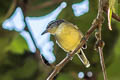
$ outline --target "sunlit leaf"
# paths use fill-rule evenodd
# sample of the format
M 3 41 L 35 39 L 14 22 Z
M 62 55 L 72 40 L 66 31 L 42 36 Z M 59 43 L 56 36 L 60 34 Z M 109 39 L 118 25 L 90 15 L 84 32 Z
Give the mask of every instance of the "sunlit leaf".
M 112 30 L 111 24 L 112 14 L 113 10 L 115 13 L 115 8 L 114 3 L 115 5 L 116 0 L 109 0 L 109 4 L 108 13 L 108 24 L 109 30 Z
M 120 15 L 120 0 L 109 0 L 109 8 L 111 8 L 114 13 L 118 15 Z
M 108 25 L 110 30 L 112 30 L 111 25 L 112 13 L 113 12 L 117 15 L 119 15 L 120 17 L 120 1 L 118 0 L 109 0 L 108 15 Z
M 109 30 L 112 30 L 111 24 L 112 14 L 112 8 L 109 7 L 108 12 L 108 22 Z
M 118 0 L 118 14 L 120 17 L 120 0 Z
M 115 5 L 116 0 L 109 0 L 109 8 L 112 8 L 112 11 Z

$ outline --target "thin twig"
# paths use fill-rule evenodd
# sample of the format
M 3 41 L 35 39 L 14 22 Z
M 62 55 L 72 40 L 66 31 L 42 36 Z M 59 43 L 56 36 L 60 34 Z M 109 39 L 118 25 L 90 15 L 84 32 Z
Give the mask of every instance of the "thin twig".
M 104 80 L 107 80 L 107 77 L 105 65 L 104 61 L 103 50 L 102 50 L 104 46 L 104 41 L 103 43 L 101 34 L 102 24 L 104 20 L 103 14 L 103 10 L 104 4 L 103 6 L 104 0 L 99 0 L 99 6 L 98 13 L 101 13 L 97 16 L 103 18 L 100 22 L 97 29 L 98 29 L 98 32 L 96 32 L 96 36 L 97 34 L 96 38 L 98 43 L 96 44 L 99 46 L 97 46 L 99 53 L 100 57 L 100 61 L 102 69 Z M 102 6 L 102 7 L 101 8 L 101 6 Z
M 62 2 L 63 0 L 51 0 L 51 1 L 48 1 L 38 5 L 36 5 L 31 7 L 31 5 L 30 6 L 31 8 L 28 8 L 28 10 L 32 11 L 31 10 L 38 10 L 38 9 L 42 9 L 53 5 L 57 3 L 59 3 Z M 29 5 L 28 6 L 29 6 Z
M 107 75 L 105 65 L 103 53 L 104 42 L 102 40 L 101 33 L 102 23 L 98 26 L 99 28 L 98 32 L 99 30 L 98 35 L 99 35 L 97 39 L 98 44 L 98 48 L 100 59 L 100 61 L 102 69 L 104 80 L 107 80 Z
M 107 75 L 105 65 L 103 53 L 104 42 L 102 41 L 101 32 L 102 24 L 103 23 L 99 24 L 98 29 L 99 27 L 98 34 L 100 36 L 97 37 L 98 47 L 99 54 L 100 58 L 100 61 L 102 69 L 104 80 L 107 80 Z
M 98 33 L 98 36 L 96 37 L 98 44 L 98 46 L 97 46 L 100 58 L 100 61 L 102 69 L 104 80 L 107 80 L 107 75 L 105 65 L 103 53 L 104 42 L 102 40 L 101 33 L 102 23 L 98 25 L 98 29 L 99 29 L 97 33 Z
M 120 22 L 120 16 L 119 16 L 113 12 L 112 13 L 112 18 L 113 18 L 118 21 Z
M 98 47 L 100 57 L 100 61 L 102 68 L 104 79 L 105 80 L 107 80 L 107 75 L 105 67 L 104 60 L 103 51 L 101 47 Z

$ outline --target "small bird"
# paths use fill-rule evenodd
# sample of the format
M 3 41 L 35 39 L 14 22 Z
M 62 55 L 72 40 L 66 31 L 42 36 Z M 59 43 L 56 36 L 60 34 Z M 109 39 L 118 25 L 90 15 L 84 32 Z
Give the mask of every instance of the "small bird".
M 47 26 L 46 30 L 40 35 L 42 35 L 46 33 L 49 33 L 55 36 L 56 42 L 65 52 L 70 52 L 76 49 L 78 45 L 79 45 L 82 38 L 83 38 L 83 34 L 82 33 L 77 26 L 65 20 L 61 19 L 62 20 L 54 20 L 50 22 Z M 90 67 L 90 64 L 83 51 L 81 47 L 80 50 L 79 49 L 77 53 L 76 53 L 78 57 L 79 57 L 81 61 L 85 66 L 85 67 L 89 68 L 87 67 Z

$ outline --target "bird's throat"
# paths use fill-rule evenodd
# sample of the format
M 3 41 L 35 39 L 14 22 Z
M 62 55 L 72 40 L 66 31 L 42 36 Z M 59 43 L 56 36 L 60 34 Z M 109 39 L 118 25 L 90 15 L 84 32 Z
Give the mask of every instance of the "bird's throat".
M 48 31 L 49 33 L 54 35 L 57 29 L 57 27 L 53 27 L 55 28 L 48 29 Z

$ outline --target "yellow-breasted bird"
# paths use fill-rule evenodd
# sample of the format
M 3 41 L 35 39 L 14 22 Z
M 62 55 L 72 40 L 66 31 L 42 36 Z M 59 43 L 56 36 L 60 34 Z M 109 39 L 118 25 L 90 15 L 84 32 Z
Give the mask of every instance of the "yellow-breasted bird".
M 81 40 L 83 36 L 82 32 L 80 31 L 76 25 L 74 25 L 71 23 L 65 20 L 61 19 L 62 20 L 57 20 L 51 21 L 48 25 L 46 29 L 42 34 L 42 35 L 49 32 L 51 34 L 55 36 L 57 44 L 65 51 L 68 52 L 70 52 L 76 49 L 76 48 L 80 43 Z M 83 51 L 81 47 L 80 51 L 79 49 L 77 53 L 76 53 L 84 65 L 88 68 L 90 65 L 90 64 Z

